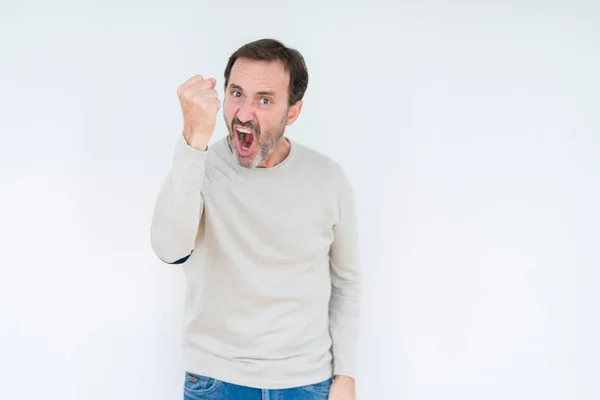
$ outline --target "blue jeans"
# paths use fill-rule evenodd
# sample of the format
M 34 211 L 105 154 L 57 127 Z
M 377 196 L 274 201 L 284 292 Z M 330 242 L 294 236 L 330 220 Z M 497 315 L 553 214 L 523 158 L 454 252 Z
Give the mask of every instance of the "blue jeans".
M 225 382 L 208 377 L 186 372 L 185 376 L 184 391 L 184 400 L 206 400 L 204 399 L 221 400 L 327 400 L 331 384 L 334 380 L 331 378 L 316 384 L 286 389 L 260 389 L 241 386 Z

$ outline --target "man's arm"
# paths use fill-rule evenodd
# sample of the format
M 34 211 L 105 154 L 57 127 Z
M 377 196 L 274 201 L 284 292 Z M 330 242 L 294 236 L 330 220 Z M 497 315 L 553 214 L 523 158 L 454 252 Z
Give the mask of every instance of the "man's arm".
M 338 207 L 339 217 L 334 229 L 334 239 L 330 252 L 330 261 L 332 284 L 332 292 L 330 302 L 330 331 L 333 343 L 334 373 L 335 377 L 344 377 L 355 378 L 356 372 L 356 349 L 359 331 L 359 319 L 361 288 L 359 260 L 358 226 L 353 189 L 346 175 L 342 172 L 337 182 Z
M 189 146 L 182 135 L 177 145 L 172 160 L 172 164 L 167 176 L 160 188 L 155 205 L 151 226 L 151 246 L 158 258 L 167 263 L 177 264 L 185 262 L 193 251 L 203 208 L 203 198 L 201 192 L 204 179 L 207 151 L 201 151 Z
M 170 170 L 159 191 L 154 210 L 151 226 L 151 246 L 156 255 L 165 262 L 176 264 L 186 262 L 194 249 L 203 207 L 203 200 L 201 191 L 204 180 L 208 148 L 208 143 L 213 133 L 216 123 L 217 113 L 221 104 L 215 89 L 216 82 L 214 78 L 205 79 L 200 75 L 195 75 L 179 86 L 176 91 L 182 110 L 184 122 L 183 133 L 177 145 Z

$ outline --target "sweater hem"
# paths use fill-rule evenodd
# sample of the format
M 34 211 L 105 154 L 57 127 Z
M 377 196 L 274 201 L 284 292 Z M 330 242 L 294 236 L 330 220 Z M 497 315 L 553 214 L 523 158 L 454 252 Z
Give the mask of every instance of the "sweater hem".
M 291 376 L 280 379 L 271 379 L 258 371 L 254 372 L 249 371 L 250 368 L 246 362 L 230 360 L 207 354 L 184 355 L 183 366 L 186 371 L 199 375 L 208 377 L 231 384 L 258 389 L 273 390 L 289 389 L 318 383 L 324 381 L 333 377 L 333 368 L 329 363 L 314 370 L 309 373 L 303 373 L 299 375 Z M 275 366 L 268 368 L 273 371 L 278 371 L 282 368 Z M 274 365 L 279 362 L 273 361 Z

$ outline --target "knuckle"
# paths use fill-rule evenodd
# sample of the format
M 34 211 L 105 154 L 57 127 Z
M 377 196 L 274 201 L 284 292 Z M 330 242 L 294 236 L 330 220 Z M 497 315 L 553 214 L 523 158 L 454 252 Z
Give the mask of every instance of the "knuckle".
M 186 101 L 190 102 L 193 98 L 194 93 L 188 89 L 184 89 L 186 90 L 182 90 L 181 97 Z
M 195 86 L 200 89 L 210 89 L 211 87 L 212 86 L 210 81 L 208 80 L 203 79 L 196 82 L 195 81 Z
M 213 105 L 209 102 L 204 100 L 199 103 L 199 107 L 203 110 L 206 111 L 210 111 L 213 107 Z
M 190 101 L 195 105 L 201 106 L 204 102 L 204 99 L 202 95 L 195 93 L 191 96 Z
M 198 81 L 200 81 L 204 79 L 202 75 L 196 74 L 198 75 L 194 75 L 188 79 L 186 83 L 188 84 L 192 84 Z

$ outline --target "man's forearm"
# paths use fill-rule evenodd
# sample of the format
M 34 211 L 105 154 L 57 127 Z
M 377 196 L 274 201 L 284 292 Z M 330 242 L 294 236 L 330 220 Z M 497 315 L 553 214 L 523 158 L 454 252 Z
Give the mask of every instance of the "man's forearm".
M 339 214 L 338 220 L 334 228 L 334 239 L 330 253 L 331 277 L 332 289 L 329 308 L 330 328 L 333 343 L 334 375 L 343 376 L 354 378 L 356 374 L 356 349 L 358 340 L 361 293 L 361 275 L 359 265 L 359 254 L 358 227 L 353 190 L 346 175 L 342 174 L 336 183 L 338 196 Z
M 156 255 L 163 261 L 169 263 L 183 262 L 190 255 L 193 250 L 202 213 L 203 203 L 201 191 L 203 185 L 207 152 L 197 150 L 189 146 L 182 137 L 177 144 L 172 160 L 172 164 L 167 176 L 161 186 L 155 204 L 151 226 L 151 245 Z

